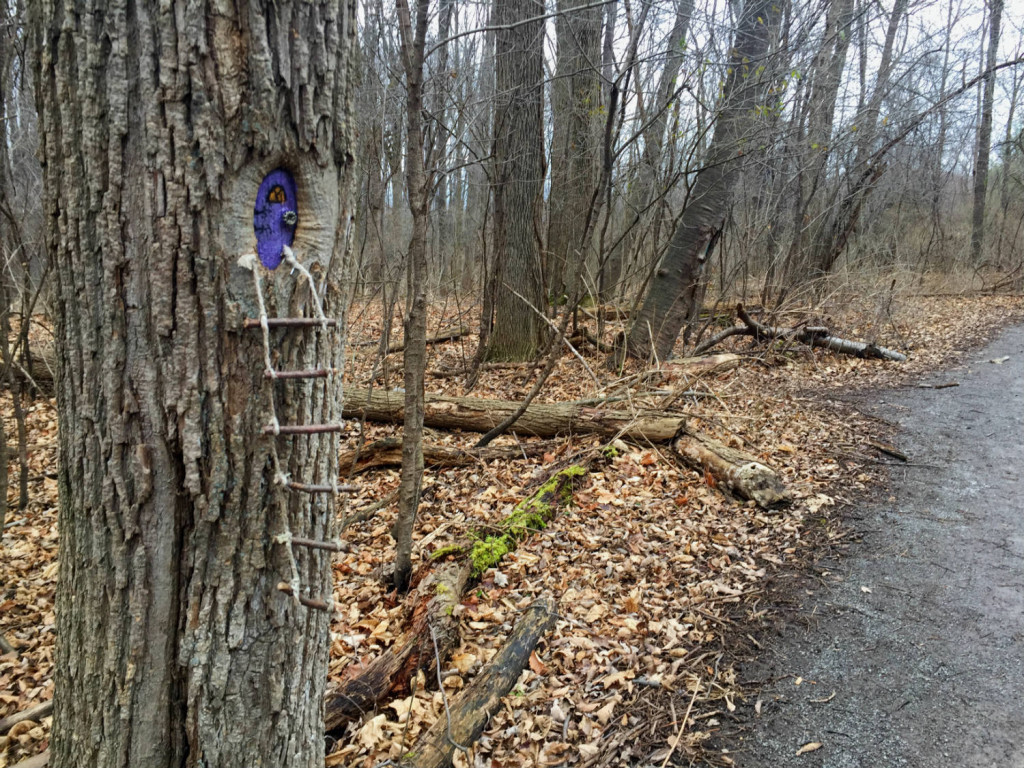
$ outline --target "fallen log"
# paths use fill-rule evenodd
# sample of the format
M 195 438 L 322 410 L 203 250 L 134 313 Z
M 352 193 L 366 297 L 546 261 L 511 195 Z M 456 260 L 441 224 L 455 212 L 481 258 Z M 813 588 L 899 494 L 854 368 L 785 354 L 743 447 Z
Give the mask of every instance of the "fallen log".
M 433 335 L 426 338 L 426 345 L 435 344 L 458 339 L 471 334 L 473 332 L 466 326 L 457 326 L 440 331 Z M 391 354 L 404 351 L 405 345 L 405 341 L 403 340 L 389 345 L 386 353 Z
M 796 341 L 812 347 L 825 348 L 835 352 L 863 358 L 882 359 L 897 362 L 905 362 L 906 356 L 899 352 L 867 342 L 855 341 L 834 336 L 827 328 L 813 326 L 782 328 L 767 325 L 754 320 L 747 312 L 742 304 L 737 304 L 737 316 L 745 325 L 731 327 L 720 332 L 695 348 L 695 353 L 700 354 L 709 350 L 725 339 L 737 335 L 752 336 L 756 339 L 784 339 Z
M 41 703 L 17 713 L 6 717 L 0 720 L 0 735 L 6 734 L 13 726 L 21 722 L 30 721 L 37 721 L 51 715 L 53 710 L 53 700 Z
M 49 764 L 50 753 L 48 749 L 40 753 L 17 763 L 13 768 L 46 768 Z
M 496 531 L 466 546 L 447 547 L 440 555 L 460 555 L 456 561 L 444 563 L 420 582 L 412 599 L 410 626 L 389 649 L 361 669 L 355 669 L 334 689 L 327 694 L 325 701 L 325 726 L 328 732 L 336 731 L 348 722 L 374 709 L 379 703 L 408 693 L 410 682 L 417 669 L 434 670 L 438 659 L 445 660 L 458 643 L 458 620 L 454 608 L 461 602 L 463 594 L 484 570 L 498 564 L 521 540 L 547 524 L 570 498 L 574 482 L 588 471 L 584 466 L 573 465 L 557 472 L 528 497 L 520 502 L 498 526 Z M 441 559 L 436 551 L 432 560 Z
M 470 577 L 469 564 L 446 563 L 421 581 L 411 600 L 412 605 L 410 627 L 383 653 L 361 669 L 350 667 L 351 673 L 326 695 L 324 717 L 326 732 L 335 731 L 349 721 L 375 709 L 379 702 L 404 694 L 415 671 L 420 668 L 432 670 L 436 656 L 444 659 L 458 641 L 458 621 L 454 608 L 459 604 Z M 434 647 L 435 637 L 438 645 L 437 656 Z
M 489 568 L 497 566 L 505 556 L 516 548 L 519 543 L 533 533 L 543 529 L 555 517 L 560 507 L 570 502 L 575 483 L 590 471 L 588 466 L 575 464 L 558 471 L 527 498 L 519 502 L 508 516 L 496 527 L 496 531 L 474 541 L 471 547 L 458 547 L 456 551 L 468 549 L 472 575 L 478 577 Z
M 507 446 L 476 448 L 463 448 L 426 443 L 423 447 L 425 465 L 446 467 L 471 465 L 494 460 L 507 460 L 540 456 L 557 448 L 552 442 L 544 441 Z M 357 450 L 345 451 L 339 455 L 339 468 L 342 476 L 364 472 L 376 468 L 401 465 L 402 440 L 398 438 L 386 438 L 363 446 Z
M 781 480 L 774 471 L 751 455 L 707 437 L 685 431 L 672 441 L 672 449 L 687 465 L 710 473 L 717 483 L 741 498 L 755 501 L 761 508 L 770 508 L 788 502 L 789 496 Z
M 554 602 L 547 598 L 541 598 L 528 607 L 499 651 L 477 677 L 452 703 L 445 715 L 431 726 L 414 751 L 411 762 L 419 768 L 447 768 L 452 765 L 453 754 L 459 747 L 468 748 L 479 738 L 485 726 L 501 705 L 501 700 L 514 686 L 539 641 L 555 625 L 556 618 Z
M 683 425 L 682 415 L 659 411 L 623 411 L 573 402 L 563 403 L 532 403 L 515 424 L 511 431 L 518 434 L 546 437 L 568 434 L 597 434 L 609 437 L 623 437 L 639 441 L 664 442 L 671 440 Z M 424 423 L 428 428 L 457 429 L 475 432 L 488 432 L 518 410 L 519 403 L 509 401 L 429 395 L 425 396 Z M 347 388 L 345 392 L 344 414 L 345 418 L 365 418 L 371 421 L 397 423 L 403 420 L 404 396 L 403 392 Z

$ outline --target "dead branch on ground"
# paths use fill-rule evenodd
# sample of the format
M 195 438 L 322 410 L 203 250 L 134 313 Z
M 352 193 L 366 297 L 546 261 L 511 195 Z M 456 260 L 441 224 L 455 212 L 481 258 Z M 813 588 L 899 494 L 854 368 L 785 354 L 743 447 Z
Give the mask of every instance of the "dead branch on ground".
M 819 326 L 797 326 L 790 328 L 781 328 L 767 325 L 753 319 L 740 303 L 736 308 L 738 317 L 745 325 L 727 328 L 700 344 L 695 350 L 695 354 L 703 354 L 726 339 L 738 335 L 751 336 L 758 340 L 767 340 L 782 339 L 789 341 L 796 341 L 812 347 L 825 348 L 835 352 L 863 358 L 882 359 L 897 362 L 905 362 L 906 356 L 902 353 L 882 347 L 870 342 L 860 342 L 833 336 L 828 328 Z

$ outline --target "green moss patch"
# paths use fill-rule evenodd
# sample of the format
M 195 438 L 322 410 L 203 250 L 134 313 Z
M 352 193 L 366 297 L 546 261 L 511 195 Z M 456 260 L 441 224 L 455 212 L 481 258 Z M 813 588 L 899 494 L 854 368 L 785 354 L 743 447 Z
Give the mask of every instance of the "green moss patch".
M 478 577 L 487 569 L 495 566 L 524 539 L 529 535 L 544 528 L 557 512 L 558 508 L 571 502 L 574 484 L 577 479 L 587 474 L 588 469 L 580 465 L 572 465 L 556 473 L 529 497 L 520 502 L 498 527 L 500 531 L 475 542 L 470 553 L 473 577 Z

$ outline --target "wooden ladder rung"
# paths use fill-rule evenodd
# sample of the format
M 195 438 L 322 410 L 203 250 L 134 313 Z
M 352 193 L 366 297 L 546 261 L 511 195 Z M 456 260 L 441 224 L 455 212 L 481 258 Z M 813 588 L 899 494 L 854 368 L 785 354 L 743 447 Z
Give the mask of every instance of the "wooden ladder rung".
M 267 318 L 267 324 L 269 328 L 298 328 L 323 326 L 332 327 L 336 327 L 340 324 L 337 319 L 329 318 L 325 319 L 311 318 Z M 256 329 L 261 328 L 261 322 L 259 318 L 244 318 L 243 323 L 243 329 Z
M 272 379 L 311 379 L 326 378 L 330 375 L 337 373 L 337 369 L 331 368 L 321 368 L 323 369 L 301 370 L 269 371 L 265 371 L 265 378 Z
M 339 424 L 312 424 L 310 425 L 281 425 L 276 428 L 272 426 L 266 426 L 263 430 L 263 435 L 309 435 L 327 433 L 339 433 L 343 431 L 343 425 Z
M 307 607 L 319 610 L 326 611 L 332 611 L 333 603 L 319 599 L 307 598 L 300 595 L 296 597 L 300 604 Z M 278 590 L 289 595 L 293 595 L 293 591 L 290 585 L 286 582 L 280 582 L 277 586 Z
M 291 481 L 286 485 L 289 489 L 301 492 L 310 493 L 319 493 L 352 492 L 357 490 L 356 486 L 350 485 L 339 485 L 335 486 L 327 485 L 319 485 L 307 484 Z

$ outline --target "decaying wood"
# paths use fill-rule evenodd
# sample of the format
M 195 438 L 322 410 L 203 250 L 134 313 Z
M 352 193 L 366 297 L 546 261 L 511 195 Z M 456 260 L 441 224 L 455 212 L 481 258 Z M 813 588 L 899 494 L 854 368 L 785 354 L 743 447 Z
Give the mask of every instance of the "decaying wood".
M 414 752 L 413 763 L 419 768 L 446 768 L 451 765 L 456 746 L 469 747 L 478 739 L 486 724 L 499 708 L 502 699 L 515 684 L 540 639 L 555 625 L 556 617 L 553 600 L 541 598 L 527 608 L 503 646 L 473 682 L 452 702 L 448 713 L 435 722 L 423 737 Z
M 661 367 L 666 378 L 695 377 L 726 372 L 739 367 L 743 360 L 742 356 L 730 353 L 722 353 L 713 355 L 689 357 L 669 360 Z
M 53 700 L 44 702 L 4 718 L 0 720 L 0 735 L 6 734 L 13 726 L 21 722 L 30 721 L 37 721 L 51 715 L 53 710 Z
M 458 339 L 471 334 L 473 332 L 466 326 L 459 326 L 446 329 L 426 338 L 426 345 L 435 344 Z M 401 341 L 395 342 L 389 345 L 386 353 L 391 354 L 403 351 L 405 348 L 405 339 Z
M 409 600 L 411 616 L 408 628 L 391 647 L 364 667 L 347 671 L 345 679 L 326 696 L 324 717 L 327 732 L 335 731 L 351 720 L 371 711 L 382 701 L 407 694 L 410 682 L 417 669 L 434 670 L 437 658 L 444 661 L 458 644 L 458 621 L 455 607 L 459 605 L 466 590 L 476 579 L 481 569 L 494 564 L 532 531 L 531 526 L 549 521 L 565 501 L 576 478 L 586 473 L 586 467 L 575 465 L 560 470 L 522 502 L 495 528 L 496 532 L 478 541 L 481 552 L 474 551 L 469 558 L 463 557 L 470 546 L 450 549 L 459 559 L 441 565 L 424 577 Z
M 654 442 L 666 442 L 672 439 L 683 425 L 682 415 L 658 411 L 631 412 L 570 402 L 566 403 L 532 403 L 510 430 L 518 434 L 551 437 L 564 434 L 595 434 Z M 520 403 L 508 401 L 426 395 L 424 425 L 435 428 L 487 432 L 518 410 Z M 348 418 L 361 418 L 381 422 L 401 422 L 403 415 L 403 397 L 401 392 L 348 388 L 345 392 L 344 415 Z
M 515 550 L 520 542 L 547 525 L 571 498 L 573 490 L 578 481 L 590 471 L 589 463 L 577 463 L 560 469 L 526 498 L 520 501 L 507 516 L 491 528 L 486 535 L 445 547 L 442 551 L 461 558 L 468 553 L 474 579 L 489 568 L 497 566 L 505 556 Z M 441 552 L 435 552 L 432 557 L 437 558 Z
M 672 441 L 672 448 L 687 465 L 707 471 L 717 483 L 742 498 L 754 501 L 763 508 L 777 506 L 788 501 L 787 491 L 775 471 L 749 454 L 730 447 L 710 438 L 687 432 L 681 434 Z
M 627 307 L 620 307 L 613 305 L 604 305 L 597 307 L 591 307 L 581 308 L 582 313 L 594 319 L 602 319 L 607 321 L 628 320 L 630 316 L 630 309 Z
M 613 351 L 614 346 L 606 343 L 593 333 L 585 326 L 581 326 L 579 332 L 570 338 L 569 342 L 577 347 L 581 346 L 585 343 L 593 345 L 599 352 L 607 354 Z
M 50 753 L 49 749 L 48 749 L 36 755 L 20 762 L 15 765 L 14 768 L 45 768 L 49 765 Z
M 534 442 L 511 446 L 475 448 L 463 448 L 433 444 L 424 444 L 423 451 L 425 464 L 433 466 L 465 466 L 499 459 L 504 460 L 540 456 L 547 452 L 554 450 L 557 446 L 550 442 Z M 357 450 L 345 451 L 340 454 L 339 460 L 340 474 L 344 476 L 386 466 L 397 466 L 401 464 L 402 438 L 386 438 L 361 447 Z
M 361 669 L 352 667 L 346 678 L 333 690 L 328 692 L 325 700 L 324 719 L 326 730 L 332 732 L 351 720 L 373 710 L 380 701 L 406 694 L 411 679 L 418 668 L 432 671 L 436 658 L 431 626 L 438 645 L 438 656 L 444 660 L 458 641 L 458 620 L 454 608 L 459 604 L 470 577 L 469 563 L 446 563 L 423 579 L 410 598 L 411 616 L 408 629 L 382 654 Z
M 812 347 L 825 348 L 838 353 L 864 358 L 882 359 L 897 362 L 905 362 L 906 356 L 899 352 L 867 342 L 859 342 L 838 337 L 831 334 L 828 328 L 811 326 L 782 328 L 767 325 L 754 320 L 747 312 L 742 304 L 737 304 L 737 315 L 744 325 L 725 329 L 698 346 L 695 351 L 699 354 L 707 351 L 725 339 L 737 335 L 752 336 L 757 339 L 784 339 L 796 341 Z

